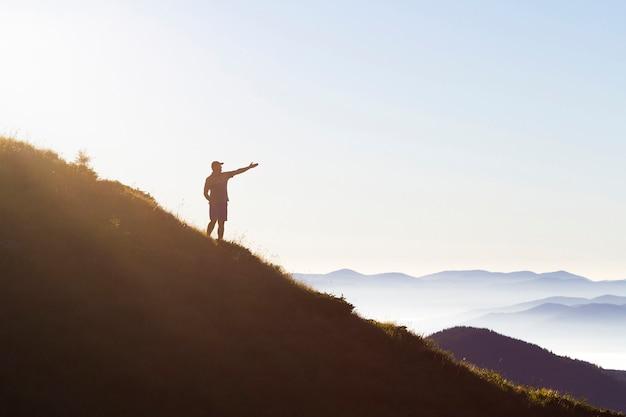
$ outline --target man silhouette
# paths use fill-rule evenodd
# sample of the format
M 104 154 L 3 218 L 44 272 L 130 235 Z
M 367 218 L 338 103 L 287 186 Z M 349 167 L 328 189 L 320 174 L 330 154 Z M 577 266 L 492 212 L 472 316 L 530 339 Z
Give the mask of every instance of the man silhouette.
M 251 163 L 248 167 L 242 168 L 232 171 L 222 172 L 222 168 L 223 162 L 213 161 L 211 164 L 212 174 L 206 178 L 204 189 L 204 196 L 209 201 L 210 209 L 210 221 L 207 227 L 207 236 L 210 238 L 217 221 L 218 224 L 218 240 L 222 240 L 224 233 L 224 224 L 227 220 L 228 198 L 227 186 L 228 180 L 234 176 L 247 171 L 259 165 L 256 163 Z

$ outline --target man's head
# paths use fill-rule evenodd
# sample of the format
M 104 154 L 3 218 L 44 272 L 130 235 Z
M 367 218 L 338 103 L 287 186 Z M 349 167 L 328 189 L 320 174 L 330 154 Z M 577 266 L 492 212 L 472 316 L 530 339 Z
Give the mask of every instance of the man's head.
M 212 171 L 215 173 L 219 173 L 223 170 L 222 169 L 223 162 L 215 161 L 214 160 L 211 164 Z

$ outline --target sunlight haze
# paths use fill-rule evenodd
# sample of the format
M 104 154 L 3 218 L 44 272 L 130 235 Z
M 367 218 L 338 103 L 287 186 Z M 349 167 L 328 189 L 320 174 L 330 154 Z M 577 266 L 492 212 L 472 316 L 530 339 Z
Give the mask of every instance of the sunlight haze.
M 366 273 L 400 271 L 415 275 L 454 269 L 569 271 L 595 279 L 626 279 L 626 194 L 626 46 L 626 2 L 540 1 L 341 2 L 137 1 L 8 1 L 0 3 L 0 133 L 54 150 L 69 160 L 85 149 L 100 177 L 118 180 L 152 194 L 165 208 L 202 230 L 207 226 L 208 206 L 201 191 L 212 160 L 224 161 L 227 171 L 258 162 L 260 167 L 231 181 L 227 239 L 239 239 L 270 260 L 297 272 L 323 272 L 346 267 Z

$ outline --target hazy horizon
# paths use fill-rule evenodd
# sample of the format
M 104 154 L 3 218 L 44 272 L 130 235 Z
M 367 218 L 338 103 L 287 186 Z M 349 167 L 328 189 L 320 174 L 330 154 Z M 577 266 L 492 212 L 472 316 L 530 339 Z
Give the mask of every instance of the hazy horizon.
M 81 148 L 93 157 L 93 166 L 102 177 L 115 179 L 149 192 L 166 208 L 200 229 L 205 227 L 209 211 L 201 191 L 211 160 L 223 160 L 228 170 L 259 161 L 260 167 L 232 181 L 227 239 L 239 240 L 291 272 L 329 271 L 344 265 L 368 273 L 395 270 L 418 276 L 443 270 L 566 270 L 596 280 L 626 278 L 626 195 L 621 191 L 626 180 L 626 118 L 626 52 L 626 3 L 477 1 L 470 4 L 452 1 L 365 5 L 354 1 L 286 4 L 281 2 L 117 1 L 104 2 L 9 0 L 0 4 L 0 54 L 6 64 L 0 67 L 0 132 L 59 152 L 71 160 Z
M 398 276 L 359 276 L 343 269 L 331 275 L 292 274 L 295 279 L 318 291 L 342 297 L 355 306 L 357 312 L 367 318 L 403 325 L 420 335 L 428 335 L 447 328 L 463 325 L 490 329 L 499 333 L 537 344 L 556 353 L 591 362 L 609 369 L 626 369 L 626 340 L 623 336 L 626 329 L 626 281 L 587 281 L 568 276 L 563 270 L 559 274 L 538 275 L 522 274 L 503 276 L 499 273 L 480 271 L 451 271 L 422 279 Z
M 579 276 L 594 281 L 602 281 L 604 280 L 580 274 L 575 272 L 562 269 L 556 270 L 541 271 L 527 270 L 517 270 L 503 271 L 489 270 L 480 268 L 476 269 L 444 269 L 435 271 L 431 271 L 426 273 L 417 275 L 405 272 L 405 271 L 392 270 L 372 272 L 364 272 L 354 268 L 346 267 L 340 267 L 325 271 L 317 271 L 305 272 L 297 270 L 291 271 L 289 273 L 300 274 L 321 275 L 325 275 L 344 270 L 349 270 L 359 274 L 368 276 L 386 274 L 403 274 L 418 278 L 443 272 L 459 272 L 480 271 L 492 273 L 501 273 L 508 274 L 524 272 L 529 272 L 539 275 L 559 272 L 563 272 Z M 615 278 L 608 281 L 622 280 L 626 280 L 626 278 Z

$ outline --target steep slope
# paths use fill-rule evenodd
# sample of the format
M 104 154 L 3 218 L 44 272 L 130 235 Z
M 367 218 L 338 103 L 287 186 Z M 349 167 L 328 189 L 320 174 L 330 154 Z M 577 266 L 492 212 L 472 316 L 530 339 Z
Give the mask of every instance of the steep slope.
M 265 263 L 243 248 L 232 244 L 216 245 L 160 208 L 150 196 L 115 182 L 99 181 L 89 168 L 64 162 L 53 153 L 39 151 L 24 143 L 0 138 L 0 361 L 0 416 L 152 416 L 508 416 L 582 416 L 611 415 L 544 391 L 529 391 L 503 383 L 494 375 L 474 372 L 401 328 L 369 322 L 353 314 L 349 303 L 302 288 L 274 266 Z
M 594 405 L 626 412 L 626 381 L 618 379 L 618 371 L 608 371 L 586 362 L 556 355 L 536 345 L 502 335 L 486 329 L 466 327 L 456 327 L 433 334 L 430 338 L 442 348 L 451 352 L 459 359 L 465 360 L 480 367 L 490 369 L 517 383 L 537 387 L 546 387 L 581 398 L 585 398 Z

